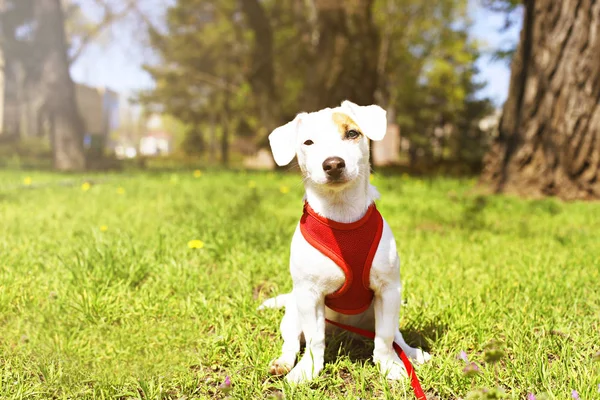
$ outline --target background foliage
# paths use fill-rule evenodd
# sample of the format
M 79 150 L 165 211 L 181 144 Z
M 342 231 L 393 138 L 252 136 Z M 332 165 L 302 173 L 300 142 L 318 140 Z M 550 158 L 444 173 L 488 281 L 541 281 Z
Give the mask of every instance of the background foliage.
M 156 81 L 156 89 L 143 95 L 142 100 L 178 117 L 194 127 L 188 134 L 196 140 L 185 142 L 190 146 L 196 144 L 201 153 L 208 132 L 213 132 L 215 119 L 231 135 L 254 135 L 256 142 L 264 144 L 265 137 L 275 125 L 285 123 L 301 110 L 312 111 L 323 106 L 336 106 L 334 102 L 347 97 L 357 102 L 358 92 L 367 93 L 364 97 L 389 109 L 391 123 L 398 123 L 413 163 L 418 160 L 449 160 L 478 163 L 487 145 L 487 134 L 477 127 L 479 120 L 491 112 L 490 101 L 477 99 L 477 91 L 485 84 L 477 81 L 475 62 L 480 56 L 479 44 L 470 39 L 466 0 L 447 0 L 432 2 L 409 0 L 358 1 L 356 16 L 351 5 L 343 12 L 323 1 L 264 1 L 255 3 L 256 10 L 250 13 L 238 1 L 180 0 L 168 10 L 165 29 L 150 29 L 151 44 L 160 56 L 158 62 L 146 67 Z M 355 24 L 373 25 L 375 39 L 365 44 Z M 373 66 L 363 65 L 363 72 L 343 72 L 369 55 L 375 58 Z M 266 53 L 259 66 L 255 61 L 257 49 Z M 263 110 L 265 93 L 271 96 L 266 103 L 267 111 Z M 265 41 L 270 43 L 272 52 L 265 51 Z M 268 67 L 272 75 L 265 77 L 263 69 Z M 261 31 L 254 28 L 258 23 L 265 23 Z M 369 83 L 371 74 L 376 85 Z

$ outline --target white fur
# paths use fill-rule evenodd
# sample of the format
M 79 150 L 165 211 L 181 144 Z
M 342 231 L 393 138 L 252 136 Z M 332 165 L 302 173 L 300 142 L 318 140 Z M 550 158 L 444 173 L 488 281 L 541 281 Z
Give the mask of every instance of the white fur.
M 370 276 L 370 285 L 375 294 L 374 300 L 369 310 L 357 315 L 342 315 L 325 306 L 325 296 L 338 290 L 345 282 L 345 275 L 338 265 L 309 244 L 304 238 L 298 225 L 292 239 L 290 259 L 290 270 L 293 281 L 293 292 L 265 301 L 259 308 L 277 308 L 285 306 L 286 310 L 280 327 L 284 343 L 280 357 L 272 361 L 270 371 L 275 374 L 288 373 L 286 379 L 293 383 L 308 381 L 316 377 L 323 368 L 325 342 L 326 318 L 343 323 L 375 331 L 373 358 L 388 379 L 399 379 L 406 376 L 405 368 L 393 349 L 392 342 L 396 341 L 413 361 L 420 364 L 430 359 L 430 355 L 407 345 L 398 329 L 401 298 L 400 264 L 394 237 L 388 224 L 384 221 L 382 236 L 372 264 Z M 368 138 L 379 141 L 384 137 L 386 128 L 386 111 L 375 105 L 362 107 L 345 100 L 341 107 L 300 114 L 291 122 L 275 130 L 269 137 L 274 157 L 278 164 L 285 165 L 296 155 L 304 176 L 305 190 L 305 199 L 317 213 L 331 220 L 346 223 L 354 222 L 364 216 L 367 209 L 380 195 L 369 182 L 370 172 Z M 348 115 L 356 122 L 364 136 L 359 140 L 343 140 L 332 118 L 333 112 L 341 112 Z M 334 156 L 341 157 L 346 165 L 342 176 L 344 183 L 330 184 L 321 164 L 326 158 Z M 296 357 L 300 349 L 300 338 L 303 333 L 307 350 L 294 368 Z M 314 144 L 303 144 L 310 139 Z

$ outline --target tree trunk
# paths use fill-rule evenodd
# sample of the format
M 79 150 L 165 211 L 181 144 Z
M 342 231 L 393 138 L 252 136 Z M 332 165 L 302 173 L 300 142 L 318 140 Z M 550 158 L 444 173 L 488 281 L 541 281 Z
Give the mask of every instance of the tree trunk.
M 222 134 L 221 141 L 221 162 L 224 167 L 228 167 L 229 163 L 229 131 L 231 124 L 225 124 L 224 127 Z
M 208 125 L 210 133 L 209 144 L 209 152 L 208 156 L 209 160 L 209 164 L 213 165 L 216 161 L 217 145 L 216 120 L 216 117 L 214 113 L 212 113 L 209 119 L 209 125 Z
M 565 199 L 600 199 L 600 0 L 526 0 L 521 38 L 511 69 L 511 81 L 499 128 L 499 135 L 486 157 L 481 181 L 492 186 L 496 192 L 508 192 L 531 196 L 553 195 Z
M 4 54 L 3 49 L 0 43 L 0 135 L 4 134 L 4 120 L 5 98 L 5 65 Z M 2 10 L 3 4 L 3 0 L 0 0 L 0 13 Z M 0 36 L 1 39 L 1 33 Z
M 200 157 L 206 153 L 206 144 L 203 131 L 203 125 L 199 122 L 194 122 L 187 133 L 182 144 L 184 152 L 189 155 L 194 155 Z
M 305 93 L 302 103 L 302 111 L 314 111 L 327 107 L 336 107 L 346 98 L 360 105 L 374 104 L 378 78 L 379 42 L 378 32 L 372 17 L 373 0 L 358 0 L 350 2 L 338 0 L 314 0 L 317 12 L 317 32 L 318 42 L 313 52 L 313 59 L 307 72 Z
M 267 143 L 267 135 L 281 123 L 281 110 L 278 92 L 275 85 L 274 39 L 272 26 L 264 7 L 259 0 L 240 0 L 241 9 L 245 16 L 247 22 L 254 35 L 254 42 L 248 77 L 249 82 L 256 101 L 263 132 L 258 133 L 265 139 L 261 142 Z
M 234 118 L 231 114 L 230 105 L 230 95 L 227 91 L 224 94 L 224 99 L 222 117 L 222 126 L 223 128 L 221 140 L 221 161 L 223 166 L 227 167 L 229 163 L 229 133 L 233 126 L 233 122 Z
M 60 0 L 38 0 L 35 4 L 35 15 L 38 26 L 36 34 L 36 45 L 40 50 L 45 52 L 40 80 L 40 93 L 45 99 L 47 110 L 53 117 L 56 131 L 53 140 L 53 155 L 55 168 L 62 171 L 77 171 L 85 169 L 85 158 L 83 144 L 84 123 L 80 116 L 76 101 L 74 84 L 70 76 L 64 25 L 64 16 Z

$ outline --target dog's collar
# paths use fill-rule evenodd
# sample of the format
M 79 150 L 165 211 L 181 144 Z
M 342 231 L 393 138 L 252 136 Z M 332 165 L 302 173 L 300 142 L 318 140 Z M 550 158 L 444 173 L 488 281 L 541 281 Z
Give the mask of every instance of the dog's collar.
M 354 222 L 350 223 L 343 223 L 326 218 L 320 215 L 305 201 L 304 204 L 304 213 L 310 215 L 314 218 L 319 222 L 334 229 L 341 230 L 351 230 L 356 229 L 366 223 L 374 210 L 377 208 L 374 202 L 368 208 L 364 216 L 360 219 Z

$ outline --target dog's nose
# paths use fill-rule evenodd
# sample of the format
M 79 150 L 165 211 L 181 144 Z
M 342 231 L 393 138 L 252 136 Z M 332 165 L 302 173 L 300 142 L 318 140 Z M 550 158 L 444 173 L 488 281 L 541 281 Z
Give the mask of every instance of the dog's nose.
M 323 169 L 326 173 L 328 177 L 335 179 L 339 179 L 345 167 L 345 161 L 340 157 L 330 157 L 325 160 L 322 165 Z

